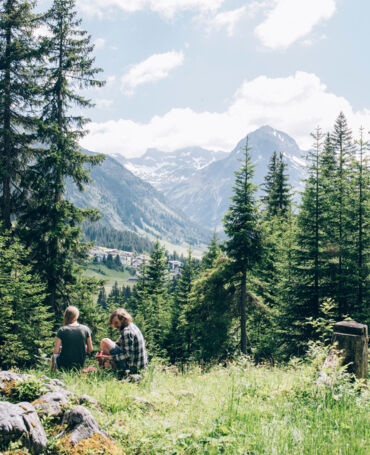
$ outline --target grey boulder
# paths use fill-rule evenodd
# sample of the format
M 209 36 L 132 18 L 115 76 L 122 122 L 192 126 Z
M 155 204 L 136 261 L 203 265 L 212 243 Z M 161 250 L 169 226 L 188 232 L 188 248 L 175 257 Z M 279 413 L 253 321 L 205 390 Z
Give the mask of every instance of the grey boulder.
M 0 402 L 0 441 L 6 443 L 22 439 L 23 444 L 28 448 L 33 455 L 39 454 L 46 449 L 47 443 L 47 437 L 34 407 L 29 402 L 24 402 L 17 404 L 13 404 L 6 402 Z
M 74 444 L 78 444 L 80 441 L 88 439 L 97 433 L 107 437 L 108 435 L 107 433 L 101 430 L 97 423 L 92 415 L 89 410 L 82 406 L 78 406 L 66 412 L 63 417 L 62 424 L 67 426 L 65 430 L 56 437 L 61 438 L 69 435 L 69 440 Z
M 33 402 L 33 405 L 37 411 L 39 415 L 58 416 L 62 414 L 68 402 L 68 394 L 63 390 L 53 392 L 49 392 L 39 398 Z

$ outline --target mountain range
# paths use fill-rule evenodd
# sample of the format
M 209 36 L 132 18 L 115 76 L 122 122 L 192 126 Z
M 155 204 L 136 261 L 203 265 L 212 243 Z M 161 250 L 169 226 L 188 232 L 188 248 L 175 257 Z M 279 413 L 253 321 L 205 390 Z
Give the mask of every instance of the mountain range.
M 173 244 L 201 246 L 208 242 L 212 230 L 222 231 L 222 219 L 229 206 L 235 177 L 234 172 L 240 168 L 240 163 L 247 138 L 243 137 L 230 153 L 208 150 L 198 147 L 193 147 L 167 152 L 150 148 L 142 157 L 126 158 L 124 154 L 111 156 L 108 149 L 105 161 L 91 171 L 92 182 L 81 193 L 70 181 L 67 185 L 67 198 L 81 207 L 87 206 L 99 209 L 104 216 L 100 222 L 105 226 L 119 230 L 128 230 L 147 237 L 152 240 L 156 238 Z M 252 161 L 255 168 L 254 183 L 260 186 L 258 196 L 262 195 L 262 186 L 267 171 L 269 162 L 274 151 L 282 153 L 288 166 L 288 171 L 293 193 L 297 196 L 303 188 L 303 180 L 305 176 L 305 153 L 290 136 L 269 126 L 264 126 L 249 134 L 248 139 Z
M 181 244 L 202 245 L 208 242 L 211 236 L 209 231 L 197 225 L 167 199 L 165 195 L 146 182 L 133 174 L 114 158 L 107 155 L 105 159 L 101 165 L 93 167 L 90 175 L 92 180 L 81 193 L 72 182 L 67 182 L 66 193 L 66 198 L 80 207 L 90 207 L 99 209 L 102 215 L 101 224 L 117 230 L 131 231 L 149 238 L 165 240 L 173 244 Z
M 116 156 L 132 173 L 153 185 L 158 190 L 164 193 L 174 206 L 178 207 L 188 215 L 190 219 L 204 228 L 214 230 L 222 230 L 222 219 L 230 204 L 230 199 L 235 176 L 234 172 L 240 168 L 240 162 L 246 142 L 246 137 L 239 141 L 235 148 L 230 153 L 210 151 L 197 147 L 178 150 L 170 153 L 150 148 L 145 154 L 138 158 L 127 159 L 122 156 Z M 249 146 L 251 150 L 252 163 L 255 167 L 254 183 L 259 186 L 263 184 L 270 159 L 274 151 L 282 153 L 287 163 L 290 182 L 296 201 L 299 193 L 303 188 L 303 181 L 305 174 L 305 153 L 290 136 L 269 126 L 263 126 L 248 135 Z M 257 194 L 261 197 L 261 186 Z

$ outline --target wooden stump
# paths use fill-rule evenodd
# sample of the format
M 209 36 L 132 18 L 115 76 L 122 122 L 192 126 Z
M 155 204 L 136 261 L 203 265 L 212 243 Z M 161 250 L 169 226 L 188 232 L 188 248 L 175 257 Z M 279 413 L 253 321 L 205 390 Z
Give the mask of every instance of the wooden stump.
M 355 374 L 358 379 L 367 379 L 368 373 L 368 329 L 367 325 L 361 324 L 354 321 L 343 321 L 335 324 L 334 329 L 333 340 L 336 344 L 338 349 L 342 352 L 343 359 L 342 364 L 344 365 L 348 365 L 348 371 Z

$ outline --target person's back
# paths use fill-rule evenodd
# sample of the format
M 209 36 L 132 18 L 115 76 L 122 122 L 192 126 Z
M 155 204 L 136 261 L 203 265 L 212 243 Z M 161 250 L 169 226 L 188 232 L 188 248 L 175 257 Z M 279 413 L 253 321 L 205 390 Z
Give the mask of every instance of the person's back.
M 79 324 L 77 321 L 79 314 L 79 312 L 77 308 L 73 306 L 68 306 L 64 315 L 64 325 L 57 331 L 52 360 L 52 367 L 60 369 L 70 369 L 74 368 L 79 369 L 83 368 L 85 361 L 87 352 L 91 353 L 93 349 L 90 330 L 87 326 Z
M 57 333 L 57 337 L 62 341 L 62 349 L 57 361 L 58 367 L 67 369 L 76 368 L 80 369 L 85 365 L 87 340 L 91 336 L 89 328 L 83 325 L 77 324 L 75 325 L 67 325 L 60 328 Z

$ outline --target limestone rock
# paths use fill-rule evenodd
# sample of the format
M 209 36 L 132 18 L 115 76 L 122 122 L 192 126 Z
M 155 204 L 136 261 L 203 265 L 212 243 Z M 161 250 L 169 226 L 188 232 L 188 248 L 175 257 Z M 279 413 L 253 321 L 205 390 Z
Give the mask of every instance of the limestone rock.
M 94 407 L 100 409 L 102 409 L 102 407 L 100 403 L 94 398 L 88 395 L 84 395 L 79 398 L 79 404 L 82 405 L 86 405 Z
M 107 433 L 101 430 L 91 413 L 84 407 L 79 405 L 71 410 L 66 412 L 63 417 L 62 424 L 67 426 L 65 430 L 56 437 L 63 438 L 68 435 L 69 440 L 74 444 L 78 444 L 80 441 L 91 438 L 94 434 L 100 434 L 106 437 L 108 436 Z
M 8 442 L 15 441 L 21 438 L 25 446 L 29 449 L 32 454 L 36 455 L 40 453 L 46 448 L 47 442 L 47 437 L 35 409 L 30 403 L 24 402 L 17 404 L 13 404 L 6 402 L 0 402 L 0 442 Z
M 62 414 L 64 409 L 68 402 L 68 394 L 63 389 L 62 391 L 50 392 L 42 396 L 33 402 L 33 404 L 39 415 L 58 416 Z
M 20 374 L 9 371 L 0 371 L 0 392 L 6 392 L 7 389 L 10 383 L 21 382 L 23 382 L 28 379 L 32 378 L 32 376 L 30 375 L 24 374 Z

